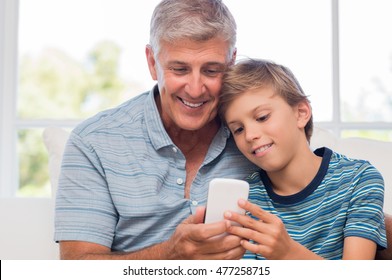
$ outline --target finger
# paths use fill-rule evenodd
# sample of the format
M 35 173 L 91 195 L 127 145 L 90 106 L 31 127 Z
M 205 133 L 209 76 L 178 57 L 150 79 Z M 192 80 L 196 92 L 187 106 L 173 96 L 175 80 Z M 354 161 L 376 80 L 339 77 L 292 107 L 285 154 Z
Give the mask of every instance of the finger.
M 246 227 L 231 226 L 228 230 L 229 234 L 235 235 L 242 238 L 242 239 L 249 240 L 253 240 L 258 243 L 263 243 L 264 240 L 268 239 L 268 235 L 264 233 L 257 229 L 254 229 Z
M 239 199 L 238 201 L 238 205 L 245 210 L 249 212 L 254 216 L 258 218 L 264 222 L 269 223 L 274 221 L 275 217 L 276 216 L 264 210 L 260 207 L 259 206 L 248 201 L 247 200 Z
M 244 241 L 241 241 L 241 244 L 244 249 L 256 254 L 261 254 L 259 255 L 265 256 L 267 251 L 269 253 L 270 249 L 269 247 L 262 244 L 256 244 L 246 240 L 242 240 Z
M 200 242 L 204 242 L 208 239 L 214 238 L 221 237 L 222 234 L 226 233 L 227 229 L 226 221 L 222 221 L 218 222 L 209 224 L 202 224 L 192 225 L 192 229 L 191 227 L 189 233 L 189 238 L 195 241 Z
M 210 240 L 208 251 L 210 252 L 207 258 L 216 259 L 238 259 L 242 258 L 243 254 L 245 253 L 245 249 L 241 245 L 240 243 L 242 239 L 240 237 L 232 235 L 226 235 L 219 238 L 214 238 Z
M 260 244 L 268 245 L 272 244 L 274 239 L 270 236 L 271 232 L 272 226 L 263 222 L 254 220 L 250 217 L 246 217 L 245 219 L 242 219 L 243 227 L 239 226 L 232 226 L 228 228 L 228 234 L 235 235 L 243 239 L 248 240 L 252 240 Z M 246 222 L 243 221 L 246 220 Z
M 240 245 L 236 247 L 226 251 L 216 254 L 210 255 L 210 259 L 229 260 L 238 260 L 242 258 L 245 253 L 246 249 L 242 246 L 239 244 Z
M 227 210 L 224 214 L 225 219 L 235 222 L 243 226 L 243 227 L 255 230 L 255 231 L 264 232 L 268 229 L 266 229 L 266 224 L 261 221 L 262 220 L 257 220 L 251 217 L 246 215 L 242 215 L 234 212 L 228 211 Z

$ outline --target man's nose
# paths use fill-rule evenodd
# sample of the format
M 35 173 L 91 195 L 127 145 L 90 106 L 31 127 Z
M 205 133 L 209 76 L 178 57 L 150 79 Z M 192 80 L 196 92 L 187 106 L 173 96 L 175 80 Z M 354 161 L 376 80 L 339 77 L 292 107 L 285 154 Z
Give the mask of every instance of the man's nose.
M 205 93 L 206 92 L 206 88 L 204 79 L 202 75 L 198 73 L 192 73 L 189 77 L 187 83 L 186 88 L 185 88 L 187 92 L 190 96 L 195 98 L 199 97 Z

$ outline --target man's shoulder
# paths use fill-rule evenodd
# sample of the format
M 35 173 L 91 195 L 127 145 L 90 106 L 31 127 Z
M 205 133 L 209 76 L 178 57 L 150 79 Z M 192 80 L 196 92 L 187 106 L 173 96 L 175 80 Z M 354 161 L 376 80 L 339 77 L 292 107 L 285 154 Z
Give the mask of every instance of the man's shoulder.
M 78 135 L 80 137 L 86 137 L 92 134 L 99 133 L 106 133 L 117 129 L 121 129 L 124 125 L 128 125 L 132 124 L 137 125 L 143 117 L 144 107 L 149 92 L 144 92 L 125 102 L 113 108 L 108 109 L 100 112 L 93 116 L 83 121 L 74 128 L 73 133 Z

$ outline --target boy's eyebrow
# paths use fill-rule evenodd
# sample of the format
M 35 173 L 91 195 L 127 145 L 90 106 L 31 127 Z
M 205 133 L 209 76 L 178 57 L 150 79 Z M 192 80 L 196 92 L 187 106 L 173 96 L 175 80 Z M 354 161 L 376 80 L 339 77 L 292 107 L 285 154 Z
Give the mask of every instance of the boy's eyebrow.
M 234 124 L 239 121 L 233 120 L 235 121 L 227 122 L 227 125 Z
M 261 110 L 268 110 L 269 108 L 268 104 L 262 104 L 252 109 L 251 114 L 254 114 L 256 111 Z M 232 120 L 234 121 L 228 122 L 226 120 L 226 123 L 227 125 L 237 123 L 235 122 L 240 122 L 236 120 Z

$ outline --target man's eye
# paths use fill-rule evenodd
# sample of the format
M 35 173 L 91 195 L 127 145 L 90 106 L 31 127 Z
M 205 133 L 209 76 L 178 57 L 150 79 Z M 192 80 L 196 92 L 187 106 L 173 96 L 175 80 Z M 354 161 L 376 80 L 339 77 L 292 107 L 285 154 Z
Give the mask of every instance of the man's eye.
M 219 69 L 218 69 L 212 68 L 214 69 L 208 69 L 204 70 L 204 73 L 208 76 L 213 77 L 217 76 L 222 73 L 223 73 L 223 70 Z
M 173 67 L 169 68 L 169 69 L 177 74 L 183 74 L 187 72 L 187 68 L 183 67 Z

